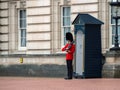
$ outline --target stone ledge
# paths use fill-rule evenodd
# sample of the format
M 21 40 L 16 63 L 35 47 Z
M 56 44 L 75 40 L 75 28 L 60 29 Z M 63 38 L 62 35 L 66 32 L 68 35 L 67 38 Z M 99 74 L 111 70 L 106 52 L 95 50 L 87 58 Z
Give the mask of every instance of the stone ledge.
M 52 56 L 50 57 L 57 56 L 65 56 L 65 54 L 63 53 L 59 54 L 14 54 L 4 55 L 0 55 L 0 58 L 6 58 L 10 57 L 8 58 L 12 57 L 10 58 L 17 57 L 23 57 L 27 58 L 28 56 L 28 58 L 33 57 L 43 57 Z
M 120 51 L 108 51 L 103 55 L 106 57 L 120 57 Z

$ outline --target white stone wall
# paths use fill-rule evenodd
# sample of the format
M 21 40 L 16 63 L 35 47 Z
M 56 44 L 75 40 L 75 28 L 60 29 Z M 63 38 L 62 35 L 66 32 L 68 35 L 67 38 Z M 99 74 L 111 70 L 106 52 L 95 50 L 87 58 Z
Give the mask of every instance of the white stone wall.
M 110 15 L 111 10 L 109 9 L 111 9 L 109 3 L 111 0 L 99 0 L 99 15 L 100 21 L 101 19 L 104 23 L 104 25 L 102 25 L 102 30 L 101 31 L 102 37 L 101 35 L 102 43 L 102 52 L 105 53 L 106 53 L 106 50 L 107 52 L 112 45 L 112 41 L 111 43 L 112 39 L 112 30 L 110 24 L 111 26 L 111 13 Z
M 98 2 L 98 0 L 71 0 L 72 3 L 77 4 L 82 4 L 89 3 L 87 4 L 91 3 Z
M 3 26 L 0 26 L 0 33 L 2 33 L 0 36 L 0 41 L 2 41 L 1 46 L 0 44 L 0 49 L 4 51 L 0 51 L 1 54 L 16 54 L 14 53 L 23 54 L 48 54 L 61 52 L 61 48 L 62 46 L 61 41 L 62 43 L 62 37 L 61 32 L 62 34 L 61 21 L 61 7 L 66 6 L 71 6 L 71 23 L 75 18 L 78 13 L 88 13 L 97 18 L 101 20 L 106 23 L 103 25 L 102 26 L 102 51 L 105 52 L 110 46 L 109 38 L 110 38 L 109 26 L 109 22 L 110 18 L 109 17 L 108 4 L 108 0 L 24 0 L 26 1 L 25 6 L 27 13 L 27 49 L 23 51 L 19 50 L 18 45 L 18 30 L 17 23 L 18 25 L 17 16 L 17 10 L 18 10 L 23 7 L 21 7 L 20 2 L 22 0 L 1 0 L 0 7 L 0 14 L 1 18 L 0 19 L 0 24 Z M 72 31 L 74 34 L 74 29 L 72 25 L 71 26 Z
M 32 8 L 30 6 L 28 10 L 27 8 L 27 15 L 39 15 L 50 14 L 50 7 L 46 7 L 48 6 L 41 8 L 43 7 L 36 7 Z M 28 0 L 28 2 L 29 2 L 29 1 Z
M 88 13 L 97 18 L 98 18 L 98 0 L 71 0 L 72 6 L 71 6 L 72 20 L 73 21 L 78 13 Z M 88 9 L 88 7 L 89 7 L 89 8 Z
M 51 5 L 50 0 L 27 0 L 26 4 L 27 10 L 27 33 L 28 31 L 27 36 L 27 54 L 46 54 L 44 53 L 50 54 L 51 50 L 51 15 L 50 17 L 51 13 L 51 9 L 50 11 L 51 6 L 49 5 Z
M 0 42 L 1 40 L 0 46 L 0 50 L 1 50 L 0 54 L 8 54 L 8 30 L 9 20 L 8 15 L 9 17 L 8 12 L 8 4 L 7 0 L 0 0 L 5 2 L 1 2 L 0 5 Z
M 44 24 L 46 25 L 40 24 L 42 25 L 31 25 L 27 26 L 28 32 L 27 30 L 28 34 L 30 32 L 41 32 L 42 29 L 42 32 L 50 32 L 50 25 L 48 24 Z
M 46 6 L 47 6 L 51 4 L 51 0 L 28 0 L 27 5 L 27 7 L 36 7 L 43 6 L 41 7 Z

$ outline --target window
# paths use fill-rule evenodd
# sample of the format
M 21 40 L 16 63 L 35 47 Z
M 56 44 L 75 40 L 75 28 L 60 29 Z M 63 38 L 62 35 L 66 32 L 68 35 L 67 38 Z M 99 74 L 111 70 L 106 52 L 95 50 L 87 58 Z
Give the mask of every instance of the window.
M 115 19 L 112 18 L 112 12 L 113 12 L 115 8 L 113 9 L 112 7 L 111 12 L 111 21 L 112 33 L 112 46 L 114 46 L 115 40 L 114 41 L 115 35 L 116 26 L 115 23 Z M 119 45 L 120 47 L 120 18 L 118 21 L 118 35 Z M 119 9 L 119 11 L 120 11 L 120 10 Z
M 71 14 L 70 7 L 63 7 L 62 10 L 62 38 L 63 42 L 62 46 L 64 44 L 65 46 L 66 40 L 65 35 L 66 37 L 66 32 L 70 32 L 71 26 L 71 21 L 70 16 Z
M 19 32 L 19 48 L 20 50 L 25 49 L 26 49 L 26 10 L 19 10 L 19 19 L 18 17 L 19 21 L 18 19 L 19 25 L 18 23 L 19 30 L 18 28 Z

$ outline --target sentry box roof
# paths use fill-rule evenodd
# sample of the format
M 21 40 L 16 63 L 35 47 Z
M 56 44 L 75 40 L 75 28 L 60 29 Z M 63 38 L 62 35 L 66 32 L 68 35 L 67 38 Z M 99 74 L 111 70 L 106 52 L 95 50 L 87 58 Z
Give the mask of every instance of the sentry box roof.
M 83 14 L 79 13 L 75 19 L 72 24 L 77 25 L 90 24 L 104 24 L 104 23 L 92 16 L 88 14 Z

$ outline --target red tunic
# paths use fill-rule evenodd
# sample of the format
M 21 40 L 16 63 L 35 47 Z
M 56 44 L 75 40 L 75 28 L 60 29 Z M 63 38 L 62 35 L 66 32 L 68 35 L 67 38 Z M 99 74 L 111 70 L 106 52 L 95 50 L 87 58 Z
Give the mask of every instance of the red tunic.
M 66 60 L 73 60 L 73 56 L 75 49 L 75 45 L 73 43 L 71 47 L 68 51 L 65 50 L 68 48 L 69 44 L 67 43 L 62 49 L 62 51 L 66 51 L 67 52 L 66 57 Z

